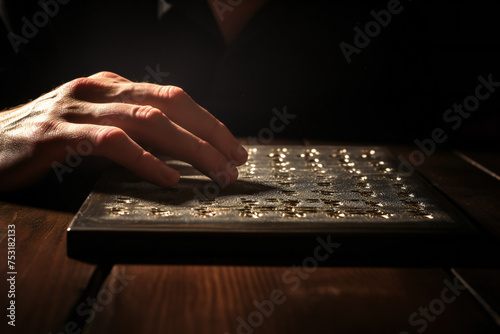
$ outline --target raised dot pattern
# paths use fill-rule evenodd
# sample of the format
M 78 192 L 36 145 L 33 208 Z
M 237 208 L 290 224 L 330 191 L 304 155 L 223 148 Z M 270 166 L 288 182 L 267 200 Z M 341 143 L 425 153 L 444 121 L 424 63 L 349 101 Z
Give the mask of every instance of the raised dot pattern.
M 432 204 L 419 190 L 419 184 L 397 173 L 397 167 L 386 151 L 375 148 L 351 147 L 342 148 L 327 146 L 310 147 L 304 146 L 282 147 L 260 146 L 248 148 L 249 160 L 239 168 L 239 185 L 232 185 L 228 188 L 220 187 L 215 196 L 196 196 L 192 189 L 181 181 L 177 189 L 158 191 L 158 200 L 137 200 L 132 194 L 115 196 L 113 202 L 106 205 L 109 216 L 147 216 L 151 219 L 168 219 L 172 217 L 182 217 L 191 222 L 214 220 L 222 222 L 230 222 L 236 219 L 277 222 L 295 220 L 305 222 L 377 222 L 433 220 L 435 216 Z M 238 194 L 237 187 L 245 188 L 251 185 L 262 185 L 266 189 L 243 195 Z

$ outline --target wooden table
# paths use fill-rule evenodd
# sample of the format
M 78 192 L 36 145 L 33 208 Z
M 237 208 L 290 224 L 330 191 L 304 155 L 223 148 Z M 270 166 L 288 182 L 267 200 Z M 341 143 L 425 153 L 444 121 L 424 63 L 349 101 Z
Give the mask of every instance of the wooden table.
M 2 310 L 0 333 L 287 333 L 500 333 L 500 269 L 495 268 L 320 267 L 309 273 L 290 274 L 292 267 L 263 265 L 157 265 L 145 264 L 98 266 L 66 257 L 66 228 L 89 191 L 92 183 L 76 173 L 74 186 L 57 197 L 47 198 L 42 186 L 4 198 L 0 205 L 0 234 L 1 273 L 7 273 L 7 225 L 16 224 L 16 328 L 7 325 L 7 279 L 1 280 Z M 479 228 L 500 242 L 500 161 L 496 152 L 442 150 L 428 157 L 418 171 L 474 219 Z M 407 157 L 413 148 L 393 146 L 393 154 Z M 494 263 L 499 261 L 499 254 L 484 254 Z M 287 272 L 288 281 L 282 278 Z

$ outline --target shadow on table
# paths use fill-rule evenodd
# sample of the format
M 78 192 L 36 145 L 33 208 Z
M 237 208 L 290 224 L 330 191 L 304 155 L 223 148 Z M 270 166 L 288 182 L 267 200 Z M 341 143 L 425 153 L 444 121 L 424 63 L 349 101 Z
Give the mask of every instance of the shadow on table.
M 29 187 L 23 189 L 0 194 L 0 201 L 21 205 L 51 210 L 67 212 L 76 214 L 100 177 L 102 173 L 96 170 L 86 171 L 76 169 L 70 174 L 64 175 L 62 183 L 53 170 L 45 177 L 37 183 Z

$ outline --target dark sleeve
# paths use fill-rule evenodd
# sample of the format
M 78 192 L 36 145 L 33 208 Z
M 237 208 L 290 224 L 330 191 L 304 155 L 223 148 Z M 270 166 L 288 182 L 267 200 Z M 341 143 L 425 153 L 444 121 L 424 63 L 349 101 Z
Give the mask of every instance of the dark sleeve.
M 143 63 L 137 59 L 145 54 L 143 45 L 150 34 L 150 25 L 155 22 L 156 0 L 111 0 L 107 1 L 93 0 L 51 0 L 47 1 L 31 0 L 0 0 L 0 7 L 2 18 L 0 42 L 1 51 L 0 108 L 9 107 L 26 102 L 64 83 L 81 76 L 87 76 L 102 70 L 113 71 L 132 80 L 137 80 L 144 77 L 145 68 L 137 65 Z M 139 75 L 135 75 L 135 68 L 139 68 Z
M 47 66 L 53 52 L 53 44 L 51 36 L 51 26 L 54 20 L 38 2 L 18 0 L 14 1 L 0 0 L 1 29 L 0 44 L 0 99 L 1 103 L 0 108 L 2 109 L 25 103 L 41 94 L 46 87 L 46 76 L 40 76 L 40 70 Z

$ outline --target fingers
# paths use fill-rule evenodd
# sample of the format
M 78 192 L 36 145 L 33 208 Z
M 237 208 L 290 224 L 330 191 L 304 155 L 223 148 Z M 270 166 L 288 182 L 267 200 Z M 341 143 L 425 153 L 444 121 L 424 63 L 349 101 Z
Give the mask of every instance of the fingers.
M 82 101 L 93 102 L 85 104 L 81 119 L 75 121 L 83 123 L 104 124 L 120 129 L 128 137 L 123 142 L 130 146 L 134 139 L 174 157 L 192 164 L 196 168 L 213 179 L 228 183 L 237 180 L 237 169 L 233 166 L 242 164 L 247 160 L 248 154 L 224 125 L 194 101 L 178 87 L 141 83 L 133 83 L 113 73 L 101 72 L 86 78 L 76 79 L 67 86 L 70 95 Z M 104 152 L 105 155 L 121 164 L 127 163 L 128 159 L 121 162 L 120 151 Z
M 165 187 L 170 187 L 178 183 L 180 177 L 179 172 L 171 168 L 138 145 L 122 130 L 114 127 L 89 124 L 77 124 L 65 123 L 65 130 L 73 136 L 87 140 L 91 142 L 93 149 L 91 155 L 103 156 L 123 166 L 147 181 Z
M 226 183 L 234 182 L 237 178 L 238 174 L 237 170 L 232 163 L 219 151 L 206 141 L 201 139 L 173 122 L 159 110 L 150 106 L 142 106 L 119 103 L 93 104 L 86 103 L 85 110 L 88 117 L 78 120 L 83 123 L 104 124 L 120 128 L 133 139 L 156 149 L 177 159 L 188 162 L 201 172 L 213 179 Z
M 240 165 L 247 161 L 248 153 L 237 141 L 225 125 L 218 120 L 207 111 L 196 103 L 180 88 L 173 86 L 159 86 L 142 83 L 135 87 L 138 90 L 145 90 L 147 92 L 144 102 L 162 110 L 172 121 L 210 143 L 225 155 L 227 159 L 233 161 L 235 165 Z
M 194 102 L 182 89 L 174 86 L 163 86 L 146 83 L 132 83 L 123 81 L 106 72 L 75 82 L 72 87 L 73 94 L 80 99 L 96 103 L 106 103 L 121 102 L 139 105 L 150 105 L 162 111 L 171 121 L 209 143 L 218 150 L 230 161 L 235 165 L 241 165 L 247 160 L 248 154 L 244 148 L 240 145 L 225 125 L 219 121 L 207 111 Z

